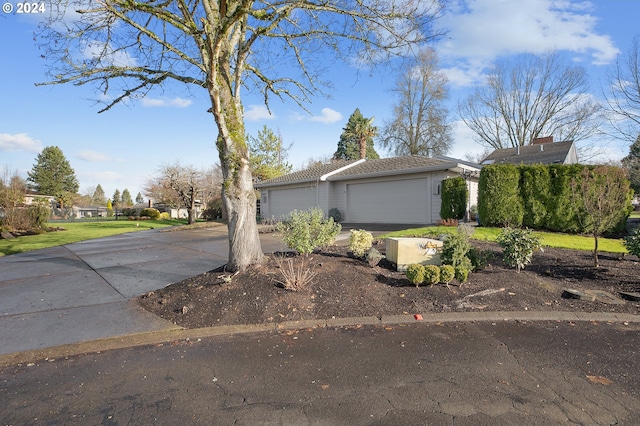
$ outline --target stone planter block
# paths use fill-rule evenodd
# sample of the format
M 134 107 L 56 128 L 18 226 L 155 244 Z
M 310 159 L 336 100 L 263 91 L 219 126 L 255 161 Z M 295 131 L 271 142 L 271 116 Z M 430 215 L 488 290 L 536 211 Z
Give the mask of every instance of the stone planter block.
M 410 264 L 435 265 L 441 266 L 441 257 L 443 242 L 439 240 L 424 238 L 386 238 L 386 256 L 388 260 L 395 264 L 397 271 L 405 271 Z

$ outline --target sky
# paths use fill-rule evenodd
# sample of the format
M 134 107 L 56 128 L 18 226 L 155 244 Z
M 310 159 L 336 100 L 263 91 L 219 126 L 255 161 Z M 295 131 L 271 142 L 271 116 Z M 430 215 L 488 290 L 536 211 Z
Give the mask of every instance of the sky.
M 177 161 L 203 170 L 219 162 L 215 142 L 217 132 L 206 93 L 195 93 L 180 86 L 170 86 L 143 99 L 116 106 L 105 113 L 98 114 L 99 106 L 93 100 L 99 96 L 91 87 L 67 85 L 38 86 L 34 83 L 47 81 L 45 72 L 49 64 L 35 45 L 34 34 L 42 14 L 17 14 L 18 3 L 14 0 L 0 0 L 4 4 L 0 19 L 0 166 L 26 177 L 43 147 L 59 146 L 77 174 L 82 195 L 91 191 L 100 183 L 108 197 L 116 190 L 128 189 L 134 198 L 158 172 L 159 167 Z M 591 95 L 600 100 L 607 75 L 619 55 L 627 52 L 634 36 L 639 35 L 640 0 L 449 0 L 447 10 L 438 23 L 448 34 L 432 44 L 440 59 L 441 68 L 449 80 L 449 106 L 454 143 L 449 156 L 462 159 L 468 154 L 479 154 L 485 149 L 473 141 L 473 134 L 461 121 L 457 113 L 458 101 L 464 99 L 496 60 L 523 53 L 541 53 L 556 49 L 587 69 L 591 82 Z M 333 84 L 327 95 L 314 97 L 304 110 L 292 102 L 273 101 L 267 110 L 260 95 L 243 92 L 246 132 L 253 136 L 265 125 L 281 134 L 285 146 L 290 146 L 287 159 L 297 170 L 313 159 L 328 158 L 335 152 L 340 135 L 351 113 L 358 108 L 379 127 L 390 119 L 395 98 L 391 90 L 400 71 L 389 67 L 367 70 L 326 58 L 331 65 L 326 76 Z M 609 139 L 597 141 L 608 149 L 602 160 L 619 160 L 628 153 L 629 144 Z M 376 145 L 382 157 L 391 155 Z M 14 11 L 6 14 L 7 2 Z

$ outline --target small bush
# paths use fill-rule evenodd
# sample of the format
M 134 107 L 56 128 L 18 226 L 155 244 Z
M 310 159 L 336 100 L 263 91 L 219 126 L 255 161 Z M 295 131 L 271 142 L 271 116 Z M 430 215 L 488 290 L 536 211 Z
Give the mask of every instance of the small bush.
M 455 278 L 462 283 L 467 281 L 469 273 L 474 269 L 471 261 L 468 256 L 471 249 L 471 245 L 469 241 L 469 237 L 473 232 L 473 227 L 466 225 L 460 225 L 457 230 L 457 234 L 451 234 L 447 235 L 443 243 L 443 251 L 441 257 L 442 264 L 451 265 L 455 271 Z
M 218 219 L 222 217 L 222 199 L 218 198 L 207 203 L 207 208 L 203 211 L 201 216 L 203 220 L 209 221 L 213 221 Z
M 50 214 L 50 210 L 47 206 L 43 204 L 38 203 L 28 207 L 27 212 L 28 210 L 29 221 L 32 228 L 42 229 L 42 228 L 46 227 Z
M 444 284 L 448 286 L 451 281 L 455 278 L 455 269 L 453 266 L 449 265 L 442 265 L 440 268 L 440 278 L 439 282 Z
M 338 223 L 342 221 L 342 215 L 339 209 L 335 208 L 331 208 L 328 213 L 328 217 L 333 218 L 334 222 Z
M 503 248 L 503 259 L 505 263 L 510 266 L 515 267 L 518 272 L 531 262 L 532 256 L 535 250 L 542 249 L 540 239 L 534 236 L 531 230 L 525 229 L 511 228 L 507 227 L 502 229 L 501 233 L 497 239 L 498 244 Z
M 146 208 L 141 211 L 140 216 L 143 217 L 147 217 L 153 220 L 157 220 L 159 218 L 160 214 L 160 213 L 157 209 L 153 208 Z
M 624 238 L 624 243 L 625 247 L 630 254 L 640 257 L 640 227 L 636 227 L 629 235 Z
M 350 230 L 349 249 L 353 254 L 355 256 L 360 258 L 364 257 L 368 250 L 372 247 L 373 241 L 373 235 L 365 230 L 360 229 L 360 230 Z
M 470 260 L 466 259 L 467 261 L 460 264 L 455 267 L 455 278 L 461 283 L 463 283 L 467 281 L 469 275 L 472 270 L 472 266 Z
M 425 274 L 425 269 L 423 265 L 417 264 L 412 264 L 407 267 L 405 274 L 407 279 L 417 287 L 424 282 Z
M 440 268 L 436 265 L 424 265 L 424 278 L 423 282 L 432 286 L 440 281 Z
M 305 267 L 304 260 L 303 258 L 296 260 L 290 258 L 285 261 L 282 258 L 276 257 L 276 261 L 278 265 L 282 278 L 283 278 L 282 283 L 286 290 L 297 291 L 306 287 L 317 274 L 309 267 Z
M 277 229 L 282 235 L 283 241 L 287 246 L 301 254 L 307 255 L 317 248 L 325 247 L 332 244 L 339 233 L 341 229 L 341 225 L 334 222 L 333 218 L 325 219 L 322 210 L 318 208 L 313 208 L 307 211 L 300 211 L 294 210 L 291 214 L 289 219 L 278 224 Z
M 472 271 L 475 272 L 479 271 L 485 268 L 490 260 L 493 258 L 493 254 L 491 251 L 479 249 L 475 247 L 471 247 L 467 255 L 471 261 L 472 267 Z
M 161 212 L 159 216 L 159 220 L 167 220 L 171 219 L 170 214 L 167 212 Z

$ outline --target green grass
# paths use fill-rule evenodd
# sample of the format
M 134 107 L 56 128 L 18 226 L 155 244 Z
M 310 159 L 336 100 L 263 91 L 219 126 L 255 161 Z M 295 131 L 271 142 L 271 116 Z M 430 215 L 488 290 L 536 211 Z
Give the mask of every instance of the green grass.
M 120 221 L 111 221 L 56 223 L 49 224 L 49 226 L 65 228 L 64 231 L 47 232 L 42 234 L 36 235 L 23 236 L 12 239 L 0 239 L 0 256 L 13 254 L 73 243 L 93 239 L 125 233 L 158 228 L 168 227 L 185 224 L 186 220 L 159 220 L 133 221 L 124 220 Z
M 640 218 L 640 211 L 636 210 L 635 210 L 631 212 L 630 217 L 631 218 L 636 218 L 636 219 Z
M 594 245 L 594 240 L 592 236 L 586 236 L 565 234 L 546 232 L 534 232 L 534 235 L 539 236 L 543 245 L 547 247 L 562 248 L 587 251 L 593 251 Z M 396 237 L 436 237 L 442 234 L 456 232 L 456 228 L 452 227 L 434 226 L 430 227 L 415 228 L 392 232 L 380 236 L 377 238 Z M 627 253 L 622 239 L 599 238 L 599 251 L 614 253 Z M 486 241 L 495 241 L 500 233 L 500 228 L 476 227 L 471 239 Z

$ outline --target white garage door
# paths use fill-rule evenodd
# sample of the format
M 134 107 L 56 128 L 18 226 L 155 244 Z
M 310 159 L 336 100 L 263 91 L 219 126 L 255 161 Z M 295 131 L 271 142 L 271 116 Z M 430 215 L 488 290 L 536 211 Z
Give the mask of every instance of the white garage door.
M 430 192 L 427 178 L 413 179 L 357 184 L 351 184 L 347 186 L 347 221 L 355 223 L 398 223 L 425 224 L 431 222 L 430 197 Z
M 315 186 L 309 186 L 309 187 L 275 190 L 270 190 L 268 203 L 269 207 L 269 215 L 277 218 L 289 215 L 294 210 L 308 210 L 309 208 L 317 206 L 316 195 L 316 190 Z

